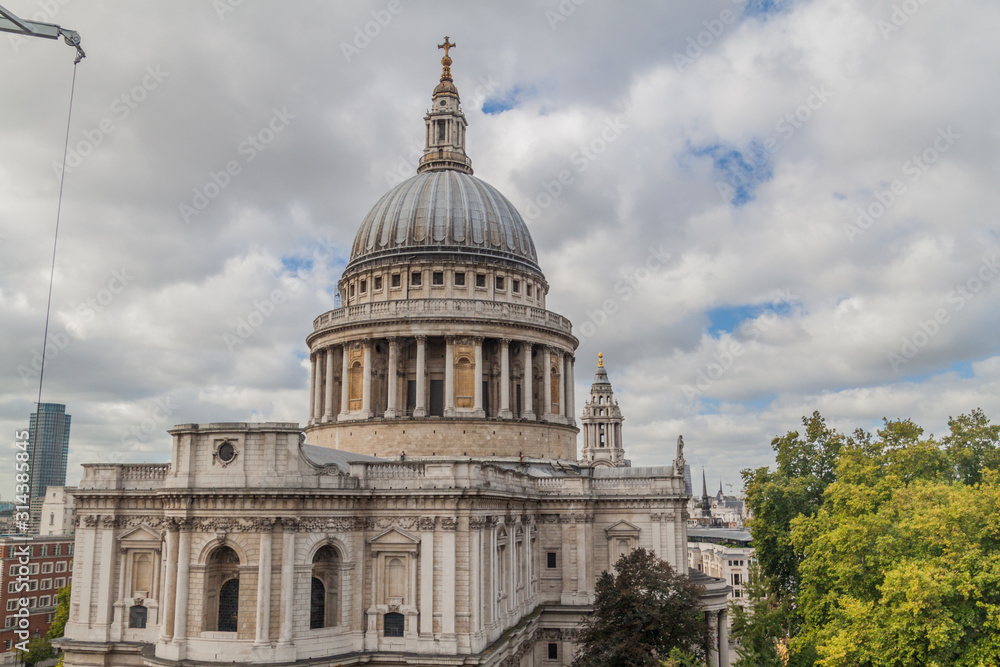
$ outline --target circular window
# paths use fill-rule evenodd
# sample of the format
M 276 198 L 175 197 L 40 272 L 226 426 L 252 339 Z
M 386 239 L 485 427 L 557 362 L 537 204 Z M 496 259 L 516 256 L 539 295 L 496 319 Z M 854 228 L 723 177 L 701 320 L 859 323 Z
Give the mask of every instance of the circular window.
M 225 442 L 218 448 L 218 455 L 221 461 L 228 463 L 235 459 L 236 453 L 234 446 L 230 442 Z
M 439 103 L 440 106 L 445 106 L 446 104 L 446 100 L 442 99 Z

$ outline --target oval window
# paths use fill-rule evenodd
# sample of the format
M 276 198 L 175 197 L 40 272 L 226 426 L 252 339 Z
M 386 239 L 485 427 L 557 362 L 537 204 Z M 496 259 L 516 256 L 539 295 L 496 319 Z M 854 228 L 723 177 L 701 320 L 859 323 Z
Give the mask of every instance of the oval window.
M 225 442 L 219 447 L 218 454 L 220 460 L 226 463 L 232 462 L 236 455 L 235 447 L 229 442 Z

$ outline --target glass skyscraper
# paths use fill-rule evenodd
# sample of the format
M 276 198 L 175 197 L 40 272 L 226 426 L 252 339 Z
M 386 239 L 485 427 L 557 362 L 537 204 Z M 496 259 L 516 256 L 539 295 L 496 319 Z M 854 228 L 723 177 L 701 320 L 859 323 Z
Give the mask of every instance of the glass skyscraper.
M 31 498 L 44 498 L 48 486 L 65 486 L 66 478 L 70 431 L 71 416 L 65 412 L 66 406 L 62 404 L 41 403 L 37 412 L 30 415 L 29 426 L 30 480 Z

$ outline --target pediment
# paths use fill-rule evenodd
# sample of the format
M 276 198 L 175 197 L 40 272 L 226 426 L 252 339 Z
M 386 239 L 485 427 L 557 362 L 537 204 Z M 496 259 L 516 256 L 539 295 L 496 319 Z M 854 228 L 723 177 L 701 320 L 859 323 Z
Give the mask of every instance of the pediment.
M 122 546 L 128 548 L 159 548 L 161 541 L 160 534 L 149 527 L 141 525 L 130 530 L 119 537 L 119 541 Z
M 604 530 L 610 535 L 637 535 L 641 532 L 640 528 L 625 520 L 621 520 Z
M 408 533 L 396 528 L 391 528 L 368 540 L 371 546 L 394 547 L 403 546 L 407 547 L 420 545 L 420 539 Z

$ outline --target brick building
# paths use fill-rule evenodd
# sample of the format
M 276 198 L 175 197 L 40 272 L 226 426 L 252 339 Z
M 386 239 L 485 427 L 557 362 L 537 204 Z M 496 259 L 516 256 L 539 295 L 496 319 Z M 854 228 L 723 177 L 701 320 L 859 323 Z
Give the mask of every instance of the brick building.
M 9 536 L 0 537 L 0 606 L 3 610 L 4 621 L 0 630 L 0 649 L 4 653 L 13 652 L 16 645 L 23 638 L 15 631 L 24 629 L 19 627 L 20 597 L 28 599 L 28 638 L 45 635 L 54 616 L 57 602 L 55 593 L 69 584 L 72 573 L 74 540 L 72 536 L 55 536 L 35 537 L 29 542 Z

